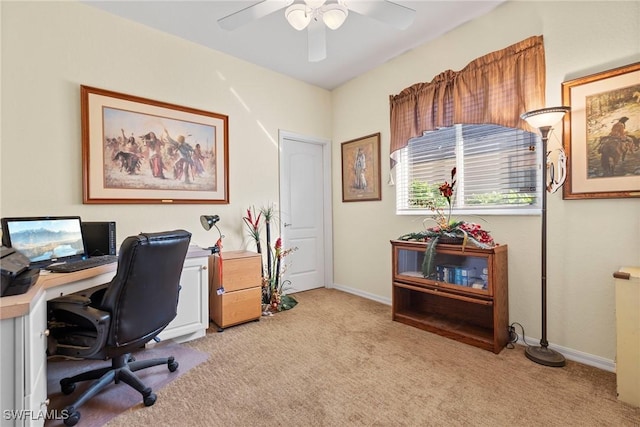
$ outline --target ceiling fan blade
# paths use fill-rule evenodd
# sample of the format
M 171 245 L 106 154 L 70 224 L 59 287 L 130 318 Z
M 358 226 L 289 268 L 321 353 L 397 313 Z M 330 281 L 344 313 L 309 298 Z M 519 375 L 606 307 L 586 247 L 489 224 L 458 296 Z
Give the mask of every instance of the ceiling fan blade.
M 307 28 L 308 34 L 308 58 L 309 62 L 318 62 L 323 60 L 327 57 L 326 48 L 326 27 L 321 20 L 312 19 Z
M 286 7 L 292 4 L 294 0 L 265 0 L 219 19 L 218 20 L 218 25 L 225 30 L 234 30 L 253 21 L 264 17 L 270 14 Z
M 347 2 L 348 9 L 362 15 L 372 18 L 401 30 L 408 28 L 413 22 L 416 12 L 412 9 L 386 0 L 376 1 L 366 1 L 355 0 Z

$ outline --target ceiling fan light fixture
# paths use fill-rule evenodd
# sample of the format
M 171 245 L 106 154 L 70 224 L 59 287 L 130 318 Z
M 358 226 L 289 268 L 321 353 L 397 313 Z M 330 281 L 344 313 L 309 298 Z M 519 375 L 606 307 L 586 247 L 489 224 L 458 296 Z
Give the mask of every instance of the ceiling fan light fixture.
M 336 30 L 343 24 L 346 19 L 348 15 L 348 9 L 344 6 L 340 4 L 330 4 L 324 7 L 323 15 L 323 20 L 326 25 L 332 30 Z
M 311 14 L 307 13 L 307 9 L 305 5 L 299 4 L 293 4 L 286 9 L 285 13 L 285 17 L 292 27 L 299 31 L 305 29 L 308 25 L 311 19 Z
M 326 1 L 327 0 L 304 0 L 307 6 L 313 9 L 317 9 L 321 7 Z

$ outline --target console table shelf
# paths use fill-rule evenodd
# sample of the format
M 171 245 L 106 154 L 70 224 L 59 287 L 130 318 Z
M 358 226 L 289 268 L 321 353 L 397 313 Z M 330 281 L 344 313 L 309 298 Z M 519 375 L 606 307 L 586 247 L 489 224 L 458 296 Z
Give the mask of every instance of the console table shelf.
M 486 250 L 468 246 L 463 249 L 460 245 L 438 245 L 435 262 L 439 266 L 437 276 L 426 278 L 420 271 L 427 243 L 419 242 L 391 241 L 393 269 L 392 316 L 394 320 L 496 353 L 500 352 L 508 341 L 507 246 L 501 246 Z

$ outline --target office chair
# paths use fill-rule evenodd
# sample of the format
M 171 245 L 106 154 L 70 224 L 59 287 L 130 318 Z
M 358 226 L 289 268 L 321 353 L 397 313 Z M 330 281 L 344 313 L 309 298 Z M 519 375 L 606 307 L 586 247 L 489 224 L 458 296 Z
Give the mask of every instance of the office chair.
M 183 230 L 142 234 L 126 238 L 120 248 L 117 270 L 111 282 L 88 291 L 51 300 L 48 307 L 50 338 L 48 353 L 76 358 L 106 360 L 111 358 L 111 365 L 60 380 L 61 389 L 64 394 L 71 394 L 79 381 L 97 380 L 72 404 L 65 408 L 68 416 L 63 422 L 68 426 L 74 426 L 80 419 L 79 407 L 113 382 L 118 383 L 122 381 L 140 392 L 145 406 L 154 405 L 157 396 L 133 372 L 146 368 L 166 364 L 172 373 L 177 369 L 178 364 L 173 357 L 136 361 L 130 353 L 155 338 L 176 316 L 181 273 L 192 234 Z

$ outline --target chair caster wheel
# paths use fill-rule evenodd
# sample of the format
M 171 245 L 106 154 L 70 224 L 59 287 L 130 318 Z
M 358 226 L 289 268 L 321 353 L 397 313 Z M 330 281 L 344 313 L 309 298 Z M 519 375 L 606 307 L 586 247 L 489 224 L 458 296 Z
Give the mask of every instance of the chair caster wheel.
M 170 358 L 168 362 L 168 368 L 170 372 L 175 372 L 179 366 L 179 363 L 177 362 L 172 358 Z
M 63 394 L 68 395 L 69 395 L 74 392 L 76 388 L 76 384 L 74 383 L 63 383 L 61 380 L 61 390 Z
M 155 393 L 150 393 L 149 395 L 144 397 L 144 405 L 148 407 L 148 406 L 152 406 L 156 401 L 157 397 Z
M 80 418 L 80 413 L 77 411 L 68 414 L 68 417 L 63 420 L 64 424 L 67 426 L 73 426 L 77 424 Z

